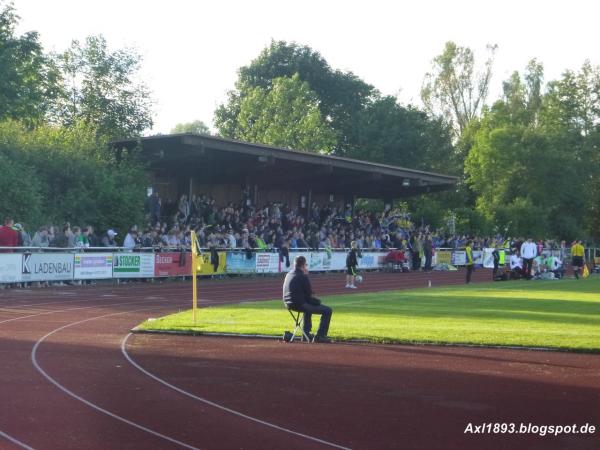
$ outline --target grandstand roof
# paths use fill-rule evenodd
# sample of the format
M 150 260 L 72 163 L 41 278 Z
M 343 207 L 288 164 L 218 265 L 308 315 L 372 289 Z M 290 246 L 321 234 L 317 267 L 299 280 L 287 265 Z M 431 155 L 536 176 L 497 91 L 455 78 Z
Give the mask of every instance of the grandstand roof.
M 204 135 L 184 133 L 114 141 L 110 144 L 117 149 L 133 149 L 139 144 L 143 157 L 149 162 L 150 169 L 159 173 L 198 178 L 211 183 L 257 184 L 262 188 L 289 190 L 306 190 L 310 188 L 315 193 L 342 194 L 365 198 L 397 198 L 452 188 L 458 182 L 456 177 L 394 166 L 339 157 L 279 148 Z

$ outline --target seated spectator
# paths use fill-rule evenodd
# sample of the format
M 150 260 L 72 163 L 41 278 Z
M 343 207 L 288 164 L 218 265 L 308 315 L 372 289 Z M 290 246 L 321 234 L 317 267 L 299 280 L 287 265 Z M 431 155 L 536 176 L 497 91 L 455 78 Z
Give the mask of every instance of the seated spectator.
M 555 256 L 552 256 L 547 259 L 547 265 L 549 270 L 553 273 L 556 278 L 560 279 L 564 277 L 566 270 L 561 259 Z
M 513 253 L 511 255 L 509 265 L 510 263 L 511 277 L 513 279 L 520 279 L 522 274 L 522 269 L 523 265 L 522 260 L 518 253 L 517 249 L 513 249 Z

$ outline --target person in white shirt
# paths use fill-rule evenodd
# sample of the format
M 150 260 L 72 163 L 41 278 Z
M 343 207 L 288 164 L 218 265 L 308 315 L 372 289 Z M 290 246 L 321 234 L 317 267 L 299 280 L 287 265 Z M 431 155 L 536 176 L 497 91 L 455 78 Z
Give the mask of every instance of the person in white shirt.
M 514 279 L 518 279 L 521 277 L 522 273 L 522 260 L 515 249 L 511 256 L 510 255 L 510 260 L 511 278 Z
M 123 247 L 129 250 L 133 250 L 136 245 L 137 231 L 136 231 L 132 229 L 126 236 L 124 240 Z
M 521 256 L 523 260 L 523 274 L 527 279 L 531 279 L 531 275 L 533 262 L 534 259 L 537 255 L 537 246 L 530 237 L 527 241 L 522 244 L 520 252 Z

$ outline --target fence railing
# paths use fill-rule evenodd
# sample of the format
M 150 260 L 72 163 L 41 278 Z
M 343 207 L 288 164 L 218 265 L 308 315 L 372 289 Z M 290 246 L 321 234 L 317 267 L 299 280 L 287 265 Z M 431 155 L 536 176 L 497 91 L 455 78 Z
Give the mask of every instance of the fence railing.
M 191 276 L 192 253 L 186 247 L 162 248 L 142 248 L 128 249 L 121 247 L 70 248 L 28 247 L 0 247 L 0 283 L 20 283 L 24 282 L 145 278 Z M 303 248 L 283 252 L 278 249 L 261 250 L 257 249 L 202 249 L 198 270 L 199 275 L 282 273 L 289 270 L 295 257 L 299 255 L 306 257 L 310 271 L 340 271 L 345 269 L 347 248 L 325 249 L 316 250 Z M 392 249 L 361 249 L 358 269 L 375 270 L 391 266 L 411 268 L 412 255 L 409 250 L 401 259 L 390 258 Z M 444 265 L 462 266 L 466 264 L 466 253 L 464 249 L 437 248 L 431 256 L 431 266 Z M 474 263 L 484 267 L 493 268 L 492 248 L 473 251 Z M 560 257 L 566 265 L 570 260 L 570 249 L 544 249 L 544 254 Z M 594 265 L 596 255 L 600 256 L 600 249 L 586 249 L 586 260 Z M 423 268 L 427 261 L 425 256 L 420 254 L 418 260 Z M 508 256 L 503 259 L 508 265 Z

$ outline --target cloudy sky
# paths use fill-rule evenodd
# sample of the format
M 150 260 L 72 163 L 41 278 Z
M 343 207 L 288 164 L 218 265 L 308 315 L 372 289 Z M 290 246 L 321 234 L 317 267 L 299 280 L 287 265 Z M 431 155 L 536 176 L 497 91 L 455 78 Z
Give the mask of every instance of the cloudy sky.
M 91 34 L 104 34 L 112 48 L 133 47 L 143 56 L 142 77 L 152 91 L 156 102 L 154 132 L 166 133 L 177 123 L 201 120 L 212 126 L 213 112 L 234 84 L 238 67 L 249 63 L 272 39 L 292 41 L 309 46 L 322 54 L 332 67 L 353 72 L 385 94 L 398 94 L 402 102 L 420 104 L 419 90 L 432 58 L 441 52 L 446 41 L 450 40 L 473 49 L 481 62 L 485 57 L 486 44 L 498 44 L 490 99 L 499 96 L 502 80 L 515 70 L 521 70 L 531 58 L 538 58 L 546 67 L 546 79 L 556 78 L 566 69 L 578 69 L 586 58 L 600 65 L 600 33 L 598 25 L 600 3 L 592 0 L 547 1 L 535 0 L 453 0 L 449 1 L 321 0 L 288 1 L 284 0 L 169 0 L 105 0 L 98 2 L 75 0 L 15 0 L 15 6 L 21 18 L 20 31 L 37 30 L 47 51 L 63 51 L 73 39 L 82 39 Z

